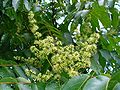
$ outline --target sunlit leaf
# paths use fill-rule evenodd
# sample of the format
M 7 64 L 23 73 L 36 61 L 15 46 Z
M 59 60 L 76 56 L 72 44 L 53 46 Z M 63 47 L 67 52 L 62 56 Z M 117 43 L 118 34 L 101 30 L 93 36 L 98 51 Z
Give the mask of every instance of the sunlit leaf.
M 70 79 L 67 83 L 63 85 L 62 90 L 81 90 L 86 81 L 88 80 L 89 76 L 90 75 L 85 74 L 87 75 L 84 74 L 79 75 L 81 76 L 77 76 Z
M 30 86 L 29 85 L 19 84 L 18 83 L 19 90 L 32 90 Z
M 0 89 L 3 90 L 13 90 L 10 85 L 4 84 L 0 84 Z
M 20 0 L 12 0 L 12 6 L 13 6 L 15 11 L 18 9 Z
M 119 24 L 119 20 L 118 15 L 119 17 L 118 11 L 116 9 L 112 8 L 111 10 L 112 16 L 111 14 L 112 18 L 112 24 L 115 29 L 117 28 Z
M 22 77 L 18 77 L 17 80 L 19 83 L 28 84 L 30 84 L 32 82 Z
M 116 84 L 116 86 L 114 88 L 114 90 L 120 90 L 120 83 Z
M 95 77 L 91 79 L 88 80 L 83 89 L 84 90 L 107 90 L 107 86 L 109 81 L 109 78 L 105 76 L 98 76 L 96 77 Z
M 111 25 L 110 18 L 106 9 L 104 9 L 106 8 L 102 6 L 98 6 L 97 3 L 94 3 L 93 7 L 94 7 L 92 11 L 91 10 L 91 15 L 95 17 L 96 18 L 101 21 L 105 28 L 111 27 L 109 26 Z
M 24 4 L 27 10 L 29 11 L 31 7 L 29 2 L 27 1 L 29 0 L 24 0 Z
M 60 90 L 59 86 L 55 83 L 49 83 L 48 85 L 47 83 L 45 90 Z
M 17 82 L 17 80 L 11 77 L 8 77 L 0 79 L 0 84 L 16 84 Z

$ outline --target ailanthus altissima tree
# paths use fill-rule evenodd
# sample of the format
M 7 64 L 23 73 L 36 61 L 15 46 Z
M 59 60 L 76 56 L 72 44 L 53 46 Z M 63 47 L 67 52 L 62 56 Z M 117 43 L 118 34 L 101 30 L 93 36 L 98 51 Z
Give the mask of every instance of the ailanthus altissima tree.
M 85 0 L 53 0 L 49 1 L 41 0 L 3 0 L 0 4 L 0 15 L 1 19 L 0 26 L 0 72 L 0 86 L 2 89 L 11 90 L 91 90 L 119 90 L 120 86 L 120 51 L 119 47 L 120 39 L 119 35 L 120 23 L 120 19 L 119 0 L 110 0 L 97 1 Z

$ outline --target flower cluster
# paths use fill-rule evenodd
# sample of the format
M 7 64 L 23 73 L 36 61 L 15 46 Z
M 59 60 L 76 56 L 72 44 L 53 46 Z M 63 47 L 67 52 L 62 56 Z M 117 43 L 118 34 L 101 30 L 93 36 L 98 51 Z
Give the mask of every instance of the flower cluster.
M 29 63 L 31 65 L 38 67 L 42 66 L 38 59 L 39 58 L 33 57 L 35 58 L 31 57 L 26 58 L 19 56 L 14 56 L 14 59 L 20 62 L 22 62 L 22 64 L 24 64 Z M 25 62 L 26 63 L 24 63 L 24 62 Z
M 42 64 L 40 65 L 41 67 L 39 68 L 44 68 L 44 65 L 41 65 L 45 62 L 43 61 L 47 61 L 49 63 L 51 68 L 47 68 L 49 69 L 45 71 L 47 72 L 43 74 L 44 73 L 35 74 L 37 73 L 31 70 L 26 70 L 26 74 L 31 77 L 35 79 L 33 80 L 40 81 L 46 81 L 50 79 L 52 77 L 55 79 L 60 79 L 63 72 L 66 73 L 71 77 L 75 76 L 81 73 L 80 70 L 81 68 L 85 68 L 90 67 L 90 60 L 93 54 L 94 55 L 96 53 L 96 49 L 97 49 L 96 43 L 97 43 L 100 36 L 98 33 L 92 33 L 91 35 L 89 31 L 89 33 L 90 35 L 85 34 L 84 36 L 83 33 L 77 32 L 77 30 L 75 30 L 76 35 L 75 33 L 74 37 L 77 45 L 75 46 L 71 44 L 69 45 L 63 46 L 62 42 L 57 39 L 52 38 L 54 37 L 48 36 L 44 39 L 41 39 L 41 33 L 37 32 L 38 26 L 34 23 L 36 23 L 36 19 L 35 21 L 33 12 L 30 11 L 29 15 L 28 13 L 29 22 L 31 27 L 30 29 L 33 33 L 35 37 L 34 45 L 30 47 L 31 52 L 34 53 L 35 57 L 30 58 L 30 57 L 26 59 L 22 57 L 22 60 L 23 61 L 35 65 L 33 66 L 38 66 L 38 64 Z M 20 57 L 15 58 L 18 60 L 20 60 L 21 59 Z M 87 26 L 86 29 L 89 29 Z
M 90 60 L 93 54 L 97 53 L 96 52 L 97 47 L 96 44 L 99 38 L 99 34 L 95 33 L 94 33 L 84 42 L 83 42 L 78 46 L 71 45 L 63 46 L 61 41 L 57 41 L 52 37 L 48 36 L 44 39 L 42 40 L 38 39 L 40 40 L 35 40 L 34 45 L 35 46 L 31 46 L 30 50 L 33 52 L 38 59 L 38 60 L 48 60 L 49 62 L 50 63 L 52 68 L 52 73 L 53 71 L 55 75 L 54 79 L 56 76 L 60 76 L 60 75 L 62 72 L 66 72 L 70 77 L 78 75 L 80 73 L 79 70 L 81 68 L 85 68 L 90 67 Z M 50 55 L 52 55 L 50 59 L 49 60 L 48 59 Z M 36 80 L 38 80 L 37 78 Z
M 35 55 L 36 57 L 42 60 L 47 58 L 47 56 L 50 56 L 48 55 L 54 53 L 57 49 L 55 46 L 53 37 L 48 36 L 44 39 L 42 40 L 38 39 L 40 40 L 35 40 L 34 43 L 35 46 L 31 46 L 30 49 Z
M 32 33 L 35 33 L 39 28 L 36 24 L 37 21 L 34 19 L 34 14 L 31 10 L 28 14 L 29 23 L 30 29 Z
M 39 73 L 37 74 L 35 71 L 26 69 L 25 72 L 27 76 L 31 76 L 34 80 L 35 81 L 40 81 L 45 82 L 49 80 L 53 75 L 48 69 L 45 74 Z

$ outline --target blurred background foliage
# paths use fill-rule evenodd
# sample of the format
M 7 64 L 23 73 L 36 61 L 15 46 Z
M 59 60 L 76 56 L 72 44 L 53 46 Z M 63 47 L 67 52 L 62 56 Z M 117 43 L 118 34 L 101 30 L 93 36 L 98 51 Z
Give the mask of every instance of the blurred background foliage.
M 100 90 L 120 90 L 120 1 L 118 0 L 46 0 L 0 0 L 0 75 L 1 79 L 0 80 L 0 87 L 4 89 L 1 90 L 69 90 L 91 90 L 96 90 L 96 88 Z M 34 36 L 29 29 L 29 24 L 27 16 L 30 10 L 34 12 L 37 23 L 39 27 L 38 31 L 42 34 L 42 38 L 44 38 L 48 35 L 56 37 L 60 40 L 66 45 L 72 44 L 76 45 L 76 44 L 72 36 L 77 26 L 79 31 L 84 34 L 90 31 L 85 29 L 84 25 L 90 23 L 93 32 L 98 32 L 101 36 L 97 45 L 98 47 L 98 51 L 93 57 L 91 61 L 91 68 L 87 69 L 84 74 L 73 78 L 69 80 L 62 86 L 56 83 L 52 83 L 50 82 L 47 84 L 41 82 L 34 84 L 32 80 L 26 76 L 24 72 L 25 68 L 29 68 L 34 69 L 39 71 L 39 69 L 32 66 L 26 65 L 21 65 L 17 64 L 20 62 L 15 62 L 13 56 L 19 56 L 28 57 L 32 55 L 29 49 L 31 45 L 33 45 L 34 40 Z M 25 85 L 21 83 L 31 83 Z M 96 81 L 98 85 L 95 84 Z M 96 85 L 93 89 L 92 87 Z

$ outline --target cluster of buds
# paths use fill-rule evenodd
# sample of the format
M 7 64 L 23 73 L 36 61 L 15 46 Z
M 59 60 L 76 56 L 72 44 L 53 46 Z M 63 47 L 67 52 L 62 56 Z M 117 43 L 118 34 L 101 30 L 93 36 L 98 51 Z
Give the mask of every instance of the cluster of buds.
M 37 21 L 34 19 L 34 14 L 31 10 L 28 14 L 29 23 L 30 29 L 32 33 L 35 33 L 39 28 L 36 24 Z
M 38 67 L 42 66 L 38 59 L 39 58 L 33 57 L 35 58 L 31 57 L 26 58 L 19 56 L 14 56 L 14 59 L 18 61 L 23 64 L 29 63 L 31 65 Z
M 25 72 L 27 76 L 29 76 L 34 79 L 34 81 L 42 82 L 40 81 L 44 82 L 48 81 L 53 75 L 48 69 L 45 74 L 39 73 L 38 74 L 34 71 L 30 69 L 31 70 L 26 69 Z

